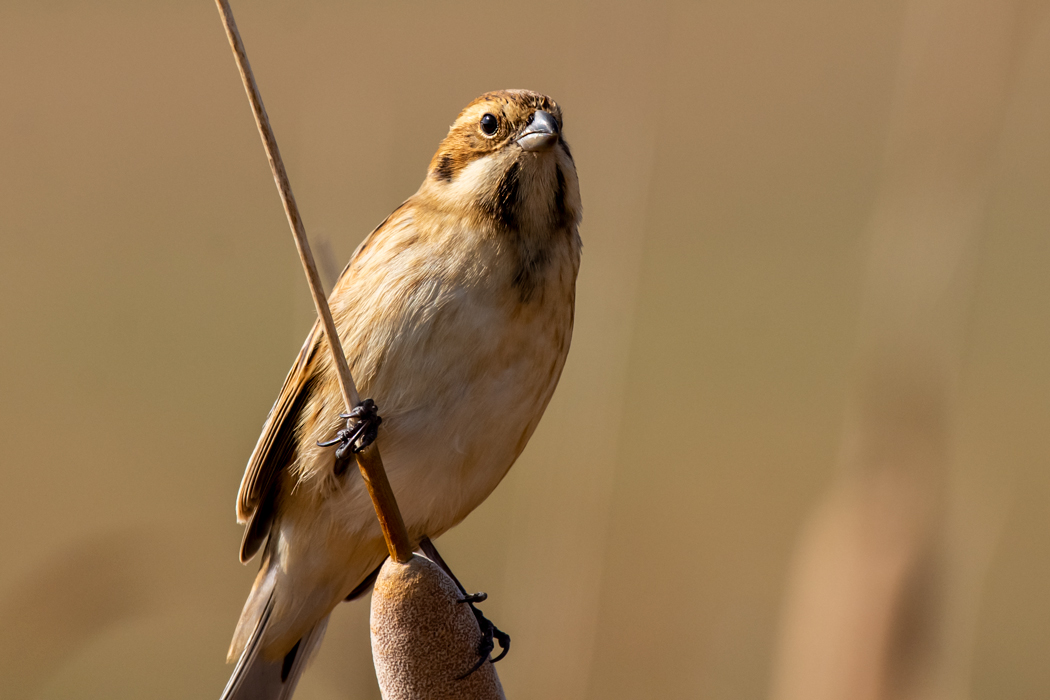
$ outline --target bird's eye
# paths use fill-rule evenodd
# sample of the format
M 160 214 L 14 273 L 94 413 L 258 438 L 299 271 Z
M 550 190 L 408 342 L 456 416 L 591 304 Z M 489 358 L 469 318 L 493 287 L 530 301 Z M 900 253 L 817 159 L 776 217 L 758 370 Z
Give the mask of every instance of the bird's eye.
M 489 136 L 493 135 L 496 131 L 498 127 L 498 121 L 496 117 L 490 113 L 486 113 L 480 120 L 480 126 L 483 133 Z

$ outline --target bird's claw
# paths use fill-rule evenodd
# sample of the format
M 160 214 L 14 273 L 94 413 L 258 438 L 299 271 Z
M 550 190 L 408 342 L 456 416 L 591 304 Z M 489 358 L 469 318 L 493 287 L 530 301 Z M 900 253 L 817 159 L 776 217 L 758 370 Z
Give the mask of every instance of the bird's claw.
M 369 398 L 363 401 L 348 413 L 342 413 L 339 417 L 346 420 L 346 428 L 338 432 L 333 440 L 322 442 L 317 442 L 318 446 L 324 447 L 339 444 L 335 454 L 337 464 L 343 463 L 349 455 L 359 453 L 375 441 L 382 420 L 374 400 Z
M 491 662 L 495 663 L 503 659 L 509 651 L 510 645 L 510 636 L 495 626 L 480 610 L 475 607 L 474 603 L 483 601 L 487 599 L 487 593 L 476 593 L 466 595 L 456 602 L 469 604 L 481 631 L 481 638 L 478 648 L 479 659 L 471 669 L 456 679 L 459 680 L 465 679 L 479 669 L 486 662 L 498 643 L 501 651 Z

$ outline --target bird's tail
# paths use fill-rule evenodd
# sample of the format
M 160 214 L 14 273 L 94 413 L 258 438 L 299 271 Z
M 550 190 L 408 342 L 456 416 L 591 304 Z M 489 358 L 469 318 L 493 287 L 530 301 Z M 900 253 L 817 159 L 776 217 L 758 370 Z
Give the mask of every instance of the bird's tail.
M 264 575 L 257 584 L 246 608 L 245 615 L 251 617 L 258 615 L 258 619 L 244 646 L 220 700 L 289 700 L 309 659 L 321 643 L 328 623 L 328 616 L 324 617 L 303 636 L 283 658 L 271 660 L 260 653 L 265 632 L 270 622 L 274 607 L 273 576 Z M 257 601 L 266 601 L 257 613 L 253 604 Z M 242 615 L 241 625 L 247 622 Z

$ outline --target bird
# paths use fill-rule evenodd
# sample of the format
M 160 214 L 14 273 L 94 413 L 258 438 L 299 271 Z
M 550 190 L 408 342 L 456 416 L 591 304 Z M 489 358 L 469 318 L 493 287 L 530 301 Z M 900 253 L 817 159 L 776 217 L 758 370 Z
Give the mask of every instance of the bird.
M 571 341 L 582 244 L 579 232 L 582 210 L 576 165 L 564 134 L 561 107 L 548 96 L 528 90 L 501 90 L 482 94 L 461 110 L 430 162 L 422 186 L 363 240 L 336 282 L 328 300 L 349 367 L 362 395 L 372 398 L 383 418 L 372 426 L 412 542 L 429 542 L 459 523 L 495 489 L 531 438 L 559 382 Z M 237 661 L 222 700 L 289 699 L 308 659 L 320 645 L 330 613 L 341 602 L 367 593 L 387 551 L 362 478 L 331 445 L 345 437 L 345 415 L 335 368 L 319 323 L 315 323 L 287 376 L 250 457 L 237 497 L 237 518 L 245 527 L 239 558 L 245 563 L 261 552 L 260 569 L 237 624 L 226 661 Z

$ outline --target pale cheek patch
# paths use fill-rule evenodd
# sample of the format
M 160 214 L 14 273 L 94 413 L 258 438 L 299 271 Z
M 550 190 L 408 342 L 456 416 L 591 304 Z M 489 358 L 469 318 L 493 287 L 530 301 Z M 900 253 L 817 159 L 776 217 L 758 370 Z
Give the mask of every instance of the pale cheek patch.
M 442 204 L 450 208 L 459 208 L 465 203 L 475 203 L 487 197 L 496 187 L 503 169 L 500 165 L 500 159 L 493 155 L 489 155 L 475 160 L 460 171 L 453 179 L 438 190 L 437 195 Z

